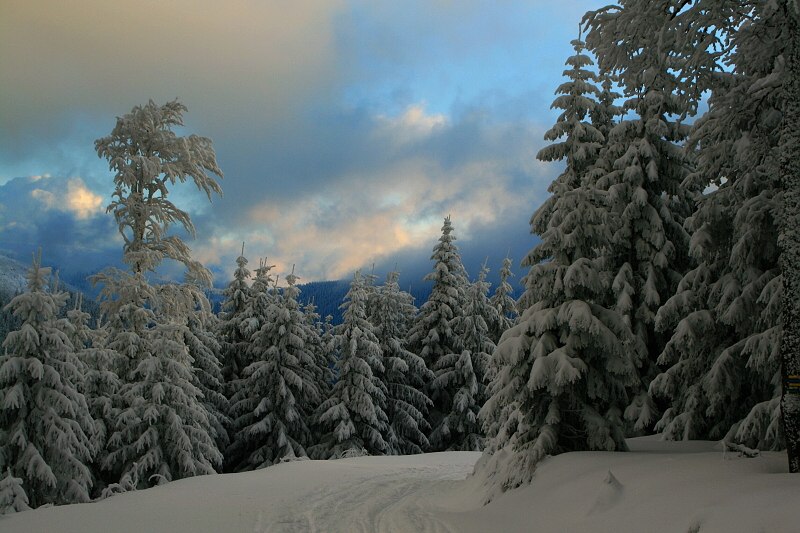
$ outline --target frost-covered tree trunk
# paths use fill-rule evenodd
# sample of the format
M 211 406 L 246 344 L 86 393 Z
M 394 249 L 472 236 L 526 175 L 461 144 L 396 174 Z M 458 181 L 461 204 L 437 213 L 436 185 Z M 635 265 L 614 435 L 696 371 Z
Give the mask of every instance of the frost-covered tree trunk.
M 5 484 L 18 485 L 15 479 L 21 479 L 32 508 L 48 503 L 63 504 L 89 501 L 93 481 L 88 467 L 95 453 L 91 438 L 95 429 L 85 397 L 81 392 L 83 385 L 83 365 L 56 315 L 69 297 L 66 292 L 47 292 L 47 278 L 51 269 L 41 267 L 41 252 L 27 273 L 28 291 L 13 298 L 6 308 L 22 319 L 21 329 L 9 333 L 3 343 L 4 352 L 0 359 L 0 471 L 9 471 Z
M 781 3 L 785 13 L 784 39 L 786 46 L 784 51 L 785 71 L 783 90 L 784 100 L 779 148 L 780 154 L 780 175 L 784 190 L 784 203 L 780 222 L 781 267 L 784 287 L 783 334 L 781 357 L 783 392 L 781 399 L 781 409 L 785 431 L 790 472 L 800 474 L 800 4 L 788 0 Z

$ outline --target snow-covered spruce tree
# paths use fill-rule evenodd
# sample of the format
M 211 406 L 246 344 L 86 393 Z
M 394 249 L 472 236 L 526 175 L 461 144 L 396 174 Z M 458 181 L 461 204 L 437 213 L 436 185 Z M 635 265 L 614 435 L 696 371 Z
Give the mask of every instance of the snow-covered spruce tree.
M 128 265 L 127 271 L 108 268 L 93 277 L 93 282 L 101 285 L 102 308 L 108 323 L 108 333 L 103 347 L 122 355 L 116 369 L 122 383 L 114 399 L 119 411 L 113 431 L 109 436 L 103 467 L 111 473 L 111 479 L 135 478 L 142 487 L 188 476 L 212 473 L 222 458 L 213 439 L 214 432 L 199 389 L 186 342 L 189 319 L 205 296 L 196 284 L 211 285 L 211 273 L 190 257 L 190 249 L 179 237 L 166 234 L 171 225 L 179 224 L 194 236 L 194 227 L 188 213 L 177 208 L 168 198 L 168 186 L 191 179 L 211 200 L 211 193 L 221 194 L 221 189 L 207 171 L 221 176 L 210 139 L 193 135 L 177 138 L 172 126 L 182 126 L 186 107 L 176 101 L 158 107 L 151 100 L 147 105 L 134 107 L 131 113 L 119 118 L 110 136 L 97 140 L 95 144 L 98 155 L 107 159 L 115 175 L 114 199 L 108 208 L 114 215 L 124 240 L 123 262 Z M 186 265 L 186 283 L 178 288 L 151 286 L 146 276 L 160 265 L 166 258 Z
M 219 319 L 211 311 L 210 303 L 207 298 L 198 298 L 195 307 L 185 309 L 187 328 L 183 330 L 183 341 L 187 348 L 192 361 L 195 383 L 202 396 L 202 404 L 208 413 L 210 426 L 213 430 L 213 437 L 219 450 L 224 450 L 231 444 L 228 429 L 232 424 L 228 415 L 230 408 L 229 399 L 224 395 L 225 385 L 221 361 L 221 346 L 215 333 L 220 330 Z M 186 297 L 196 297 L 201 293 L 186 284 L 170 287 L 174 290 L 187 291 Z
M 452 325 L 454 318 L 461 315 L 467 287 L 469 283 L 467 275 L 462 263 L 459 248 L 454 242 L 457 238 L 452 234 L 454 229 L 449 216 L 444 219 L 441 236 L 438 244 L 434 246 L 431 260 L 435 262 L 433 271 L 424 277 L 423 281 L 433 281 L 433 287 L 427 301 L 422 305 L 408 333 L 408 349 L 422 357 L 428 368 L 432 369 L 442 357 L 454 353 L 460 353 L 457 343 L 457 334 Z M 426 392 L 433 403 L 428 416 L 429 425 L 435 429 L 448 407 L 447 403 L 455 391 L 449 391 L 443 397 L 440 390 L 427 389 Z
M 497 309 L 491 305 L 488 296 L 490 285 L 486 280 L 488 269 L 484 263 L 477 280 L 467 288 L 462 314 L 453 319 L 453 326 L 458 335 L 457 344 L 458 352 L 445 355 L 432 367 L 436 377 L 430 384 L 430 390 L 443 399 L 444 415 L 430 435 L 431 448 L 437 450 L 456 450 L 481 451 L 484 447 L 484 432 L 477 415 L 487 398 L 485 379 L 489 358 L 496 346 L 490 337 L 488 323 L 498 323 L 500 318 Z
M 123 355 L 120 378 L 122 383 L 114 399 L 117 410 L 115 424 L 107 442 L 107 454 L 102 466 L 111 473 L 110 479 L 128 477 L 139 480 L 139 486 L 144 487 L 190 476 L 214 473 L 214 465 L 220 465 L 222 458 L 214 439 L 216 435 L 200 389 L 187 342 L 194 337 L 186 322 L 186 317 L 197 304 L 197 297 L 205 298 L 202 292 L 183 293 L 176 291 L 168 296 L 161 294 L 142 277 L 130 276 L 117 285 L 106 283 L 100 294 L 108 299 L 108 292 L 115 291 L 118 295 L 117 299 L 105 301 L 110 328 L 106 348 Z M 167 315 L 160 312 L 166 306 L 177 315 Z M 132 293 L 139 301 L 124 303 Z M 176 302 L 174 298 L 182 297 L 187 299 Z M 175 309 L 176 303 L 185 310 Z
M 303 311 L 305 322 L 313 331 L 314 335 L 310 337 L 306 347 L 313 355 L 316 362 L 315 372 L 319 389 L 320 402 L 328 397 L 334 380 L 334 374 L 333 369 L 336 362 L 334 351 L 330 345 L 330 321 L 322 322 L 313 299 L 305 304 Z M 319 405 L 313 405 L 314 412 Z
M 616 290 L 614 264 L 609 259 L 615 229 L 620 226 L 619 216 L 609 209 L 609 192 L 598 189 L 590 177 L 604 143 L 603 135 L 588 119 L 597 104 L 593 73 L 585 67 L 592 64 L 581 41 L 572 41 L 577 53 L 568 59 L 567 81 L 558 88 L 554 107 L 564 110 L 553 128 L 544 135 L 547 140 L 564 139 L 541 150 L 537 157 L 545 162 L 566 159 L 566 169 L 550 186 L 551 195 L 531 218 L 532 232 L 544 239 L 524 258 L 522 266 L 531 268 L 523 280 L 527 290 L 519 302 L 521 314 L 516 324 L 504 333 L 490 361 L 495 376 L 490 386 L 491 396 L 479 413 L 489 437 L 487 450 L 494 453 L 505 447 L 511 454 L 495 481 L 500 491 L 529 482 L 537 464 L 545 455 L 575 450 L 626 450 L 624 413 L 630 416 L 641 414 L 627 409 L 642 388 L 638 368 L 647 354 L 631 346 L 633 336 L 623 312 L 618 311 L 621 291 Z
M 388 454 L 396 444 L 394 433 L 386 414 L 387 390 L 382 378 L 385 369 L 380 344 L 366 316 L 367 285 L 359 270 L 355 274 L 343 304 L 343 323 L 334 327 L 332 344 L 338 352 L 338 359 L 334 370 L 337 380 L 333 386 L 329 398 L 323 402 L 317 411 L 317 423 L 325 432 L 319 443 L 309 449 L 311 457 L 321 459 L 340 458 L 344 452 L 353 449 L 373 455 Z
M 464 301 L 466 288 L 469 284 L 458 246 L 454 244 L 456 237 L 452 233 L 454 229 L 449 216 L 444 219 L 439 245 L 435 245 L 430 260 L 435 261 L 434 271 L 424 276 L 423 281 L 433 281 L 432 291 L 427 301 L 420 307 L 420 311 L 409 331 L 409 340 L 410 348 L 421 356 L 429 367 L 437 362 L 440 357 L 454 351 L 456 335 L 450 323 L 454 317 L 460 315 Z
M 696 438 L 736 440 L 760 449 L 783 447 L 778 407 L 780 391 L 779 371 L 781 284 L 778 267 L 777 222 L 775 217 L 781 196 L 776 148 L 779 138 L 781 90 L 774 71 L 782 40 L 773 24 L 754 21 L 736 31 L 732 44 L 738 49 L 731 56 L 736 70 L 706 77 L 712 90 L 708 112 L 695 123 L 690 144 L 697 161 L 697 171 L 687 178 L 687 188 L 699 189 L 715 186 L 697 198 L 697 209 L 686 225 L 692 233 L 690 252 L 698 264 L 682 279 L 677 292 L 659 311 L 657 327 L 673 334 L 658 362 L 666 369 L 651 385 L 653 394 L 671 399 L 659 426 L 667 438 Z
M 699 265 L 685 276 L 675 296 L 659 312 L 658 327 L 674 334 L 658 362 L 669 366 L 653 384 L 652 392 L 672 399 L 660 426 L 672 438 L 732 438 L 759 447 L 781 447 L 779 399 L 782 295 L 777 237 L 784 185 L 780 180 L 779 147 L 785 126 L 786 85 L 789 77 L 787 66 L 788 50 L 796 40 L 788 37 L 793 14 L 784 3 L 756 2 L 745 5 L 714 0 L 676 4 L 664 2 L 625 2 L 609 16 L 623 21 L 617 27 L 632 27 L 631 19 L 651 26 L 617 44 L 630 50 L 647 48 L 669 57 L 679 96 L 688 107 L 696 107 L 701 93 L 711 91 L 709 112 L 695 124 L 691 143 L 699 168 L 685 182 L 686 188 L 701 191 L 714 184 L 714 190 L 698 196 L 696 213 L 685 224 L 692 233 L 691 252 Z
M 61 329 L 65 331 L 71 344 L 76 353 L 80 352 L 85 348 L 91 345 L 93 337 L 93 331 L 89 324 L 90 314 L 83 311 L 82 307 L 83 303 L 83 293 L 78 293 L 70 296 L 74 301 L 72 308 L 65 313 L 65 317 L 59 321 L 62 325 Z
M 416 308 L 413 304 L 413 297 L 407 292 L 400 290 L 398 282 L 399 272 L 395 270 L 388 274 L 385 283 L 369 296 L 367 308 L 369 321 L 374 327 L 374 332 L 382 352 L 385 369 L 383 376 L 387 391 L 387 407 L 386 412 L 397 440 L 392 452 L 401 455 L 421 453 L 428 447 L 428 440 L 425 434 L 429 427 L 425 417 L 431 402 L 425 392 L 425 387 L 434 377 L 433 373 L 427 368 L 422 358 L 406 349 L 408 327 L 416 313 Z
M 228 333 L 231 339 L 239 339 L 235 346 L 229 343 L 228 348 L 236 351 L 227 362 L 232 377 L 226 382 L 226 391 L 231 407 L 241 399 L 257 393 L 243 390 L 247 381 L 243 370 L 255 361 L 252 356 L 256 353 L 249 349 L 253 337 L 267 322 L 270 308 L 277 302 L 279 295 L 276 278 L 270 273 L 274 266 L 267 263 L 267 258 L 259 259 L 259 265 L 255 270 L 255 276 L 243 304 L 243 308 L 239 310 L 235 318 L 231 317 Z M 235 442 L 231 442 L 225 453 L 225 471 L 231 471 L 246 461 L 246 449 Z M 239 430 L 233 424 L 228 430 L 234 441 Z M 241 255 L 237 262 L 239 266 L 247 263 Z M 231 411 L 230 416 L 232 421 L 239 416 Z M 240 268 L 237 275 L 244 276 L 244 272 Z
M 94 461 L 89 465 L 95 484 L 94 496 L 99 495 L 107 485 L 118 481 L 118 476 L 102 468 L 107 454 L 107 441 L 117 422 L 120 405 L 118 395 L 121 384 L 117 371 L 123 365 L 124 356 L 112 349 L 106 348 L 104 340 L 108 335 L 107 324 L 94 331 L 93 335 L 95 346 L 90 347 L 77 354 L 84 364 L 84 381 L 83 390 L 94 425 L 94 430 L 90 438 L 95 452 Z
M 306 447 L 310 445 L 312 436 L 309 424 L 313 408 L 320 403 L 319 375 L 317 362 L 311 349 L 318 332 L 306 321 L 297 299 L 301 290 L 295 285 L 297 278 L 293 273 L 285 277 L 288 285 L 269 307 L 260 330 L 253 334 L 249 348 L 253 362 L 244 371 L 243 386 L 233 398 L 232 412 L 234 416 L 235 440 L 232 446 L 233 456 L 244 458 L 234 469 L 241 471 L 271 466 L 286 457 L 291 458 L 306 456 Z
M 234 272 L 234 278 L 221 293 L 225 299 L 221 306 L 219 335 L 222 352 L 223 376 L 227 384 L 233 383 L 240 378 L 244 367 L 243 360 L 249 341 L 249 336 L 243 333 L 244 327 L 243 323 L 246 316 L 247 303 L 252 294 L 246 280 L 252 275 L 246 266 L 248 262 L 244 255 L 244 244 L 241 255 L 236 259 L 237 267 Z M 227 393 L 228 397 L 232 396 L 234 391 L 228 389 Z
M 269 273 L 275 265 L 268 265 L 266 258 L 259 261 L 259 266 L 255 271 L 255 277 L 250 288 L 250 294 L 245 303 L 244 309 L 241 313 L 242 317 L 240 328 L 240 332 L 245 340 L 244 350 L 238 354 L 239 360 L 238 364 L 242 365 L 241 371 L 253 362 L 252 353 L 247 348 L 252 337 L 266 322 L 269 311 L 279 298 L 280 291 L 277 285 L 278 279 Z M 238 392 L 238 386 L 234 380 L 233 392 Z
M 0 515 L 2 515 L 30 510 L 29 500 L 24 490 L 22 479 L 14 477 L 9 469 L 7 469 L 6 477 L 0 480 Z
M 88 464 L 94 483 L 93 496 L 100 494 L 106 485 L 113 482 L 101 468 L 107 454 L 106 444 L 109 433 L 108 428 L 115 426 L 118 409 L 114 406 L 113 399 L 118 392 L 121 383 L 115 371 L 122 356 L 113 350 L 103 348 L 109 330 L 98 321 L 96 329 L 92 329 L 88 323 L 90 315 L 82 310 L 83 300 L 82 295 L 76 295 L 74 308 L 66 313 L 66 318 L 59 321 L 73 346 L 76 350 L 75 354 L 82 364 L 83 381 L 80 390 L 85 396 L 93 422 L 93 431 L 90 435 L 90 441 L 95 452 L 92 462 Z
M 625 40 L 619 33 L 630 29 L 639 19 L 617 18 L 618 11 L 602 11 L 584 17 L 590 29 L 586 39 L 588 48 L 596 55 L 601 72 L 613 75 L 623 90 L 625 99 L 622 108 L 628 114 L 608 132 L 608 155 L 603 156 L 610 165 L 597 181 L 598 187 L 609 192 L 610 207 L 622 222 L 614 237 L 610 256 L 615 258 L 615 287 L 625 286 L 626 302 L 616 309 L 626 317 L 635 335 L 635 349 L 645 349 L 650 356 L 645 374 L 650 377 L 656 372 L 654 362 L 666 343 L 666 337 L 655 330 L 655 316 L 661 304 L 674 294 L 678 282 L 689 268 L 688 235 L 682 225 L 693 209 L 690 192 L 682 186 L 692 167 L 681 145 L 688 137 L 689 127 L 681 121 L 696 109 L 682 97 L 683 81 L 675 77 L 670 57 L 651 46 L 633 54 L 627 42 L 619 46 L 617 40 Z
M 782 38 L 786 47 L 784 51 L 785 71 L 783 82 L 784 101 L 782 108 L 782 121 L 779 145 L 780 175 L 784 193 L 782 210 L 779 220 L 780 233 L 778 241 L 782 252 L 780 263 L 783 276 L 785 305 L 782 318 L 783 332 L 781 351 L 781 362 L 783 393 L 780 404 L 786 437 L 789 466 L 791 473 L 800 473 L 800 236 L 797 231 L 800 220 L 800 3 L 790 0 L 779 2 L 776 11 L 783 17 Z
M 517 309 L 516 300 L 510 295 L 514 293 L 513 288 L 507 278 L 515 276 L 511 270 L 512 262 L 510 258 L 506 257 L 503 261 L 500 271 L 500 282 L 490 300 L 491 305 L 497 310 L 497 321 L 488 323 L 491 341 L 496 345 L 499 341 L 503 333 L 512 326 L 517 315 Z
M 94 454 L 91 438 L 94 427 L 84 395 L 80 392 L 83 382 L 82 363 L 76 356 L 72 345 L 57 316 L 69 297 L 66 292 L 47 292 L 50 267 L 41 267 L 41 250 L 27 273 L 28 291 L 13 298 L 6 308 L 23 320 L 20 330 L 10 332 L 3 343 L 4 352 L 0 359 L 0 471 L 9 471 L 9 477 L 21 479 L 32 508 L 48 503 L 61 504 L 87 502 L 93 482 L 88 466 Z

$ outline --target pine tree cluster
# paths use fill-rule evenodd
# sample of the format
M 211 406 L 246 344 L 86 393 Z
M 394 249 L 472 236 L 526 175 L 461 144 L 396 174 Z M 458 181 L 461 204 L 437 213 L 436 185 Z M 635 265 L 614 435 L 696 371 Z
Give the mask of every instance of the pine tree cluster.
M 795 249 L 797 209 L 785 202 L 796 178 L 798 116 L 789 113 L 800 108 L 799 88 L 798 23 L 800 13 L 787 2 L 728 3 L 715 1 L 685 2 L 627 0 L 585 15 L 586 39 L 573 41 L 574 51 L 552 107 L 563 111 L 545 139 L 557 142 L 538 152 L 541 161 L 565 161 L 565 170 L 550 186 L 551 197 L 531 216 L 531 229 L 543 240 L 524 259 L 526 291 L 518 305 L 521 316 L 503 335 L 490 361 L 490 398 L 480 412 L 489 440 L 489 453 L 505 449 L 507 460 L 495 480 L 501 491 L 528 482 L 543 456 L 574 450 L 626 450 L 625 437 L 658 431 L 666 439 L 714 439 L 765 449 L 789 448 L 790 469 L 800 472 L 800 396 L 787 388 L 788 376 L 800 374 L 800 359 L 786 342 L 791 331 L 784 305 L 787 275 L 796 271 L 797 262 L 786 259 Z M 694 120 L 705 97 L 709 110 Z

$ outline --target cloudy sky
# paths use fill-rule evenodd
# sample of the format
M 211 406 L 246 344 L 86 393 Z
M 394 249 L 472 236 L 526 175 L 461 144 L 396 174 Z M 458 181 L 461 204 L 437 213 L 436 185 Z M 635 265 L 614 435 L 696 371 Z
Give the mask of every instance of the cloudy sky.
M 445 216 L 450 215 L 471 277 L 486 257 L 495 274 L 508 250 L 516 265 L 534 244 L 527 222 L 561 167 L 536 161 L 535 156 L 558 113 L 550 108 L 583 13 L 608 3 L 596 0 L 180 0 L 95 1 L 5 0 L 0 5 L 0 247 L 23 256 L 41 246 L 45 262 L 90 273 L 121 258 L 121 242 L 111 215 L 104 213 L 113 191 L 112 173 L 94 151 L 94 140 L 109 134 L 117 118 L 151 99 L 159 105 L 178 97 L 188 108 L 184 133 L 211 137 L 222 170 L 224 197 L 209 202 L 188 183 L 170 190 L 172 200 L 192 215 L 198 238 L 190 243 L 194 257 L 213 270 L 218 284 L 227 283 L 244 240 L 251 265 L 264 255 L 284 273 L 294 264 L 301 281 L 349 278 L 355 269 L 374 264 L 381 275 L 397 263 L 407 284 L 431 269 L 429 258 Z

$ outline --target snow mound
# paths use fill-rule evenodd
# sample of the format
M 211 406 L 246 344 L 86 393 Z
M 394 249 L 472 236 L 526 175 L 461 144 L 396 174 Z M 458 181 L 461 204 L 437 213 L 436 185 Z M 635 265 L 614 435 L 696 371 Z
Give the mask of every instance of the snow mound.
M 622 496 L 623 486 L 609 470 L 603 481 L 603 485 L 598 492 L 590 509 L 588 514 L 605 511 L 610 509 L 618 503 Z

